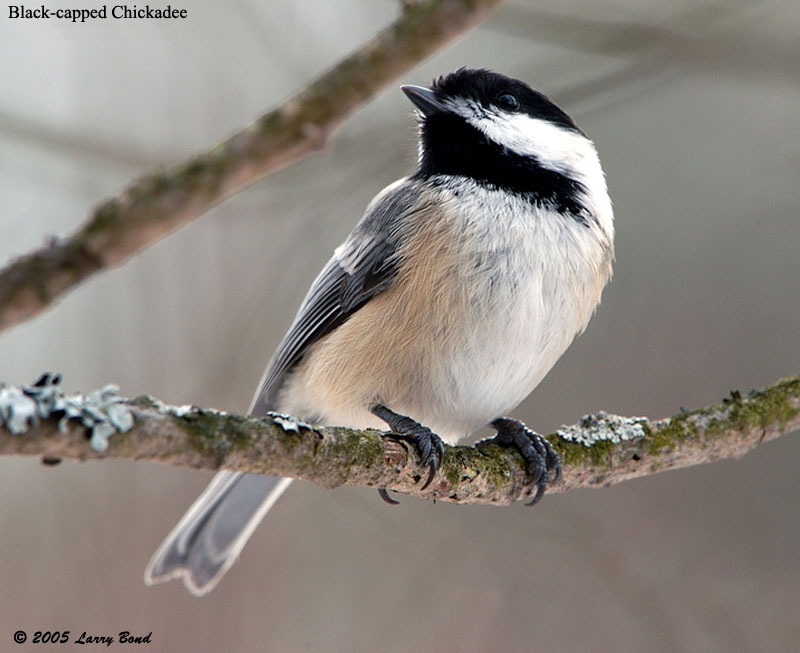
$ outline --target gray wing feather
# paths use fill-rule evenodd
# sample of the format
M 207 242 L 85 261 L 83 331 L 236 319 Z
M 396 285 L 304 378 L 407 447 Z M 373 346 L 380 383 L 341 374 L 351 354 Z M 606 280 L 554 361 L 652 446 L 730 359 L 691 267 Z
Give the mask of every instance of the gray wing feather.
M 396 275 L 399 262 L 395 254 L 397 250 L 397 229 L 419 205 L 420 192 L 416 183 L 410 180 L 404 180 L 387 189 L 375 199 L 349 237 L 328 262 L 312 285 L 292 325 L 273 356 L 254 400 L 252 412 L 258 415 L 263 414 L 274 407 L 286 374 L 302 357 L 309 346 L 342 324 L 370 299 L 389 287 Z
M 251 406 L 250 414 L 263 415 L 274 408 L 277 396 L 286 374 L 301 358 L 310 345 L 340 325 L 371 298 L 389 287 L 397 272 L 396 249 L 397 225 L 418 206 L 419 191 L 414 181 L 404 180 L 387 189 L 374 200 L 348 239 L 323 269 L 311 287 L 292 325 L 275 353 Z M 145 582 L 151 584 L 181 577 L 189 591 L 198 596 L 211 591 L 235 561 L 247 541 L 266 513 L 290 483 L 291 479 L 220 471 L 154 554 L 145 572 Z

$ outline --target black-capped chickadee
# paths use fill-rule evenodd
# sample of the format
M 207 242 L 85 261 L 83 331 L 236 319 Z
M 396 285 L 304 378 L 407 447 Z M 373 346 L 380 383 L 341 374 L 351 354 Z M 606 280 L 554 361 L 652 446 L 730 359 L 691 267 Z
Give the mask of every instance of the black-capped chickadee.
M 389 427 L 416 445 L 433 478 L 443 458 L 442 440 L 454 442 L 489 423 L 499 432 L 490 441 L 521 450 L 536 492 L 532 504 L 542 497 L 549 475 L 558 476 L 559 459 L 546 440 L 516 420 L 499 416 L 516 407 L 537 385 L 588 322 L 611 275 L 614 231 L 612 208 L 596 148 L 566 113 L 525 83 L 487 70 L 462 69 L 434 81 L 431 88 L 401 87 L 420 113 L 418 170 L 384 189 L 317 277 L 271 361 L 253 401 L 251 415 L 284 412 L 313 422 L 356 427 Z M 199 596 L 211 590 L 234 561 L 260 521 L 291 481 L 286 478 L 219 472 L 151 559 L 144 576 L 149 584 L 181 576 L 190 591 Z

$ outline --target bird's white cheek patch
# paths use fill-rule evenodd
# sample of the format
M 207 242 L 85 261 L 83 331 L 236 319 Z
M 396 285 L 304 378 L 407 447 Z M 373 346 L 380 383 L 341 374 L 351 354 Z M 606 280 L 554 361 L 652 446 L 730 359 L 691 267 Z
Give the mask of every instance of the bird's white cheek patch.
M 549 122 L 521 114 L 497 115 L 478 119 L 475 125 L 493 141 L 522 156 L 534 156 L 544 166 L 554 170 L 579 171 L 583 166 L 583 161 L 589 156 L 594 155 L 594 148 L 590 141 L 581 135 L 559 127 Z

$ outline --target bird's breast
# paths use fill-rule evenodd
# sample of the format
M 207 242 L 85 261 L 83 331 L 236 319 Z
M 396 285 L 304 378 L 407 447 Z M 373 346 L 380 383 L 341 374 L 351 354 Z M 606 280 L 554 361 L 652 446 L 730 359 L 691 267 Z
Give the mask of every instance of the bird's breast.
M 434 203 L 415 213 L 402 230 L 398 252 L 399 271 L 390 288 L 373 298 L 338 328 L 317 343 L 296 371 L 298 394 L 330 423 L 357 426 L 379 425 L 368 412 L 369 405 L 378 401 L 425 424 L 447 439 L 456 440 L 515 407 L 533 389 L 589 320 L 606 279 L 597 281 L 601 249 L 580 223 L 540 209 L 503 202 L 491 197 L 472 197 L 468 202 L 452 195 L 446 203 Z

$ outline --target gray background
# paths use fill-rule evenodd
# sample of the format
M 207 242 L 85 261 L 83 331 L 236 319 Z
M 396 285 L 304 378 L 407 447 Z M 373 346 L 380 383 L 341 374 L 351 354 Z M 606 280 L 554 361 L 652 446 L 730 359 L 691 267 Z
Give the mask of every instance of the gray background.
M 618 231 L 616 275 L 593 322 L 516 415 L 545 432 L 594 410 L 659 417 L 800 372 L 800 220 L 800 63 L 798 2 L 553 2 L 508 4 L 485 24 L 423 64 L 351 118 L 323 153 L 256 184 L 115 271 L 93 278 L 41 316 L 0 336 L 0 381 L 31 382 L 44 370 L 60 370 L 68 390 L 91 390 L 113 380 L 127 396 L 151 393 L 163 400 L 242 411 L 310 281 L 379 189 L 410 170 L 416 153 L 412 108 L 396 87 L 401 82 L 420 84 L 462 65 L 491 67 L 529 81 L 565 107 L 598 145 L 615 204 Z M 254 536 L 241 559 L 211 596 L 194 600 L 176 583 L 147 589 L 141 581 L 144 563 L 212 474 L 142 463 L 106 462 L 43 467 L 34 459 L 1 459 L 0 649 L 10 650 L 13 630 L 69 630 L 97 635 L 154 632 L 149 650 L 336 651 L 636 650 L 640 651 L 794 651 L 800 641 L 800 483 L 797 472 L 800 444 L 796 435 L 765 446 L 744 459 L 674 472 L 613 487 L 550 497 L 537 509 L 447 506 L 408 498 L 392 509 L 365 489 L 325 490 L 303 482 L 293 485 Z M 185 2 L 190 18 L 178 22 L 108 21 L 82 25 L 0 18 L 0 261 L 19 255 L 79 225 L 93 205 L 156 166 L 173 164 L 233 133 L 391 22 L 396 3 L 353 0 L 335 3 Z

